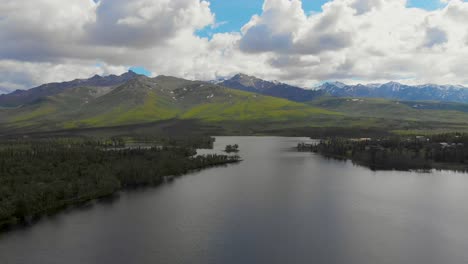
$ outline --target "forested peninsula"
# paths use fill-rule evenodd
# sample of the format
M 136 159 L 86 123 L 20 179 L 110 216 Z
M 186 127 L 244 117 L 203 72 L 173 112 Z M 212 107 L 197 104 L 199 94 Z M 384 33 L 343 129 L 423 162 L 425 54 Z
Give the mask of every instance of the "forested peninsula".
M 302 143 L 297 146 L 298 150 L 303 151 L 309 151 L 321 154 L 327 157 L 352 160 L 354 163 L 368 167 L 374 170 L 427 170 L 434 169 L 464 171 L 468 171 L 468 134 L 458 133 L 449 133 L 447 134 L 442 134 L 423 136 L 397 136 L 370 138 L 341 138 L 337 137 L 322 139 L 315 144 L 306 144 Z
M 150 143 L 138 144 L 129 144 L 123 139 L 78 139 L 74 138 L 66 139 L 45 139 L 35 140 L 21 139 L 9 140 L 0 142 L 0 230 L 18 224 L 29 223 L 44 215 L 52 214 L 67 207 L 81 204 L 94 199 L 110 196 L 121 190 L 143 186 L 155 186 L 191 171 L 224 164 L 239 162 L 240 158 L 236 155 L 196 155 L 196 148 L 207 148 L 212 147 L 213 140 L 210 136 L 190 139 L 158 139 Z

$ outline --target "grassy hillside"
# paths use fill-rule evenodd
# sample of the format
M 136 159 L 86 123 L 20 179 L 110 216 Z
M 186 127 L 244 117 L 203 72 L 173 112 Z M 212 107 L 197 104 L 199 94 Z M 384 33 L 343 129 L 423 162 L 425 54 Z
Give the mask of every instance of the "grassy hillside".
M 409 121 L 436 122 L 468 124 L 468 105 L 451 103 L 421 102 L 408 102 L 382 99 L 362 98 L 346 98 L 324 97 L 319 99 L 309 102 L 310 105 L 338 112 L 348 116 L 359 117 L 383 118 Z
M 111 88 L 80 87 L 67 90 L 57 95 L 43 98 L 32 103 L 21 107 L 6 109 L 0 109 L 0 119 L 3 125 L 9 127 L 21 127 L 46 126 L 52 128 L 61 128 L 62 126 L 61 121 L 71 119 L 78 113 L 87 107 L 88 104 L 97 98 L 106 94 L 111 91 Z
M 332 117 L 340 114 L 330 111 L 314 107 L 309 107 L 303 104 L 293 102 L 281 99 L 253 94 L 246 92 L 224 89 L 225 94 L 219 98 L 212 98 L 207 102 L 194 107 L 185 112 L 181 117 L 185 119 L 189 119 L 193 118 L 208 121 L 223 121 L 227 120 L 240 121 L 259 120 L 282 121 L 302 120 L 312 116 L 323 115 Z

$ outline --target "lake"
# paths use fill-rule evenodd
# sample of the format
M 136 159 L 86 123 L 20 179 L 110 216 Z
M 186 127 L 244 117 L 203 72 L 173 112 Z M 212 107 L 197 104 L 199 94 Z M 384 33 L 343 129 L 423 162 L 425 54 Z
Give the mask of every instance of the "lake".
M 42 220 L 30 227 L 0 234 L 0 264 L 52 264 L 205 263 L 221 264 L 274 263 L 379 264 L 383 263 L 434 264 L 455 264 L 468 263 L 468 174 L 444 171 L 435 171 L 431 173 L 403 172 L 375 172 L 348 162 L 326 159 L 316 154 L 295 152 L 294 147 L 305 138 L 257 137 L 217 137 L 214 151 L 220 151 L 228 144 L 239 144 L 243 162 L 225 167 L 213 168 L 189 174 L 161 187 L 122 192 L 116 200 L 98 202 L 91 206 L 71 210 Z

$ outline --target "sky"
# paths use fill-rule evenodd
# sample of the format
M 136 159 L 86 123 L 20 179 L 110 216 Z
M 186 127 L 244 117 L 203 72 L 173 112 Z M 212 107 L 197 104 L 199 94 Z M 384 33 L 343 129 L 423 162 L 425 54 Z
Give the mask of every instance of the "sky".
M 26 0 L 0 0 L 0 91 L 12 91 L 16 89 L 27 89 L 44 83 L 90 77 L 94 75 L 120 74 L 130 69 L 149 76 L 170 75 L 189 79 L 210 80 L 229 77 L 240 72 L 269 80 L 276 80 L 308 88 L 325 81 L 339 81 L 347 83 L 372 83 L 394 81 L 410 84 L 434 83 L 439 84 L 468 84 L 468 7 L 468 2 L 459 0 L 229 0 Z
M 237 31 L 245 24 L 249 21 L 252 16 L 256 14 L 260 14 L 262 11 L 263 0 L 238 0 L 234 1 L 224 0 L 212 0 L 210 6 L 212 10 L 216 15 L 219 25 L 216 29 L 209 27 L 197 33 L 201 36 L 209 37 L 214 33 Z M 413 7 L 422 8 L 428 10 L 434 10 L 443 7 L 445 4 L 439 0 L 412 0 L 408 2 L 408 6 Z M 306 13 L 317 12 L 322 11 L 322 5 L 330 1 L 324 0 L 303 0 L 302 3 L 303 8 Z

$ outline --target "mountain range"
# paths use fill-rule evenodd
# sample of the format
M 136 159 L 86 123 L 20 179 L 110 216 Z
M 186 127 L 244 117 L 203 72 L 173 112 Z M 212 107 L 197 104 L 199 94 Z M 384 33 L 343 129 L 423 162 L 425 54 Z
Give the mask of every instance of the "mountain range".
M 315 89 L 305 89 L 274 81 L 272 82 L 243 74 L 239 74 L 229 79 L 216 82 L 193 81 L 167 76 L 147 77 L 130 71 L 121 75 L 100 76 L 96 75 L 88 79 L 78 79 L 68 82 L 45 84 L 29 90 L 20 90 L 0 96 L 0 134 L 9 133 L 21 133 L 27 131 L 49 131 L 112 127 L 145 124 L 169 120 L 194 120 L 224 128 L 228 127 L 232 133 L 263 133 L 268 134 L 274 131 L 293 131 L 327 127 L 374 128 L 397 131 L 421 129 L 460 130 L 468 130 L 468 104 L 456 103 L 467 101 L 464 88 L 456 86 L 426 86 L 414 87 L 395 83 L 351 86 L 340 83 L 325 83 Z
M 244 74 L 238 74 L 226 80 L 212 82 L 212 83 L 234 89 L 266 95 L 285 99 L 297 102 L 308 102 L 323 96 L 369 98 L 380 98 L 396 100 L 413 101 L 430 101 L 451 102 L 468 103 L 468 88 L 460 85 L 439 85 L 431 84 L 411 86 L 395 82 L 391 82 L 382 84 L 366 84 L 349 85 L 339 82 L 327 82 L 312 89 L 306 89 L 276 81 L 268 81 Z M 32 102 L 40 98 L 57 94 L 64 90 L 79 87 L 114 87 L 123 84 L 132 79 L 143 76 L 131 71 L 129 71 L 119 76 L 115 75 L 103 76 L 96 75 L 88 79 L 78 79 L 67 82 L 45 84 L 28 90 L 17 90 L 11 93 L 0 95 L 0 107 L 15 107 Z
M 413 86 L 402 84 L 395 82 L 391 82 L 383 84 L 372 84 L 364 85 L 360 84 L 354 85 L 348 85 L 337 82 L 332 83 L 326 83 L 316 88 L 332 96 L 339 97 L 380 98 L 413 101 L 432 101 L 451 102 L 468 103 L 468 90 L 466 87 L 458 85 L 440 85 L 430 84 Z

